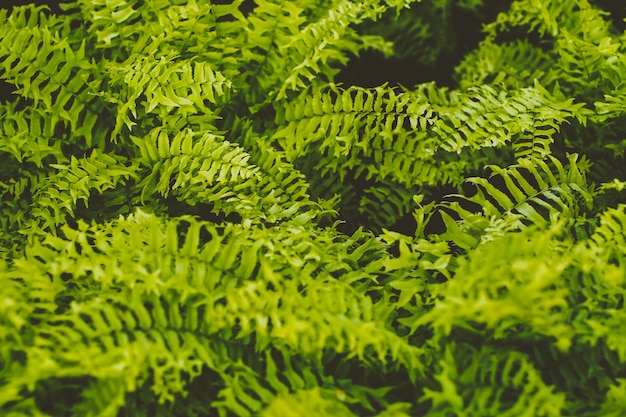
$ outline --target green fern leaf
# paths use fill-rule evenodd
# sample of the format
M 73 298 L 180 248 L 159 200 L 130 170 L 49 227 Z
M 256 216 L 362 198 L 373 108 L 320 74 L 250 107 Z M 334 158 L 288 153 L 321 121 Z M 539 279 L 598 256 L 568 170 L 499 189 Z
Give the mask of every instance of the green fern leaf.
M 76 137 L 84 137 L 87 148 L 97 144 L 102 145 L 109 130 L 98 122 L 105 107 L 96 94 L 102 81 L 98 66 L 87 59 L 84 42 L 75 49 L 55 31 L 48 29 L 45 25 L 37 26 L 37 20 L 24 21 L 22 15 L 28 12 L 35 14 L 38 9 L 26 7 L 17 9 L 8 19 L 4 18 L 0 20 L 0 36 L 4 41 L 0 50 L 0 59 L 2 63 L 2 77 L 18 86 L 17 94 L 33 100 L 35 107 L 41 106 L 45 109 L 47 119 L 46 124 L 53 126 L 63 125 Z

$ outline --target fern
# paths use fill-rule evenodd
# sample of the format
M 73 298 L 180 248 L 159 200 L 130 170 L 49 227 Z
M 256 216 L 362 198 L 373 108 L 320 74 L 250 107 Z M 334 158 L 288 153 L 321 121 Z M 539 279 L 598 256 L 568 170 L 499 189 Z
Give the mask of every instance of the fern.
M 476 193 L 470 197 L 458 196 L 461 201 L 443 204 L 440 210 L 440 214 L 446 226 L 446 232 L 441 235 L 441 239 L 447 239 L 466 250 L 485 242 L 490 241 L 511 231 L 525 228 L 529 224 L 546 225 L 557 214 L 562 219 L 573 219 L 581 217 L 579 213 L 592 207 L 592 197 L 590 191 L 586 189 L 583 174 L 576 164 L 577 155 L 570 155 L 570 167 L 564 167 L 557 159 L 552 159 L 552 167 L 541 160 L 524 160 L 519 164 L 502 169 L 498 167 L 491 167 L 493 172 L 490 180 L 485 178 L 468 178 L 467 182 L 475 185 Z M 475 204 L 482 208 L 482 212 L 474 214 L 462 206 L 467 202 Z M 451 213 L 461 218 L 461 223 L 456 222 Z
M 121 66 L 110 66 L 109 70 L 112 74 L 112 85 L 119 84 L 121 89 L 112 100 L 119 102 L 118 112 L 114 136 L 124 126 L 131 130 L 136 123 L 132 120 L 147 119 L 150 114 L 161 120 L 169 120 L 173 128 L 178 128 L 181 123 L 188 123 L 188 119 L 197 119 L 201 117 L 206 120 L 215 119 L 220 105 L 228 100 L 232 83 L 220 73 L 214 71 L 207 63 L 175 63 L 174 58 L 162 57 L 158 62 L 151 56 L 140 55 L 131 57 Z M 170 113 L 176 113 L 178 118 L 167 118 Z M 138 112 L 137 107 L 138 100 L 141 107 Z M 139 126 L 145 128 L 150 126 Z
M 563 396 L 554 392 L 543 382 L 539 373 L 529 362 L 528 357 L 520 353 L 504 354 L 499 350 L 491 350 L 487 348 L 474 348 L 467 346 L 457 346 L 453 344 L 445 350 L 444 356 L 439 363 L 440 370 L 435 377 L 441 386 L 440 390 L 427 390 L 423 399 L 432 401 L 434 411 L 443 414 L 471 415 L 477 413 L 487 413 L 505 416 L 536 415 L 557 416 L 561 414 L 565 402 Z M 495 363 L 499 364 L 483 368 L 479 367 L 479 363 Z M 472 393 L 468 395 L 469 387 Z M 492 369 L 499 369 L 494 373 Z
M 3 68 L 2 77 L 21 87 L 16 92 L 25 98 L 32 99 L 34 107 L 46 109 L 47 122 L 53 126 L 62 125 L 70 130 L 75 137 L 83 137 L 87 146 L 97 143 L 101 144 L 107 132 L 97 126 L 98 115 L 106 107 L 94 97 L 101 83 L 97 65 L 86 58 L 85 43 L 75 48 L 56 31 L 47 27 L 45 23 L 40 26 L 36 19 L 27 19 L 25 9 L 6 18 L 6 11 L 1 14 L 3 46 L 0 52 Z M 31 13 L 36 14 L 39 10 L 33 9 Z
M 33 5 L 0 10 L 0 80 L 15 89 L 0 107 L 0 415 L 66 416 L 414 416 L 473 415 L 615 416 L 623 414 L 626 353 L 624 319 L 626 224 L 624 151 L 626 98 L 623 32 L 596 1 L 519 0 L 501 4 L 502 12 L 491 22 L 481 17 L 491 1 L 207 0 L 186 1 L 78 0 L 61 5 L 59 14 Z M 432 82 L 396 86 L 392 82 L 369 88 L 351 85 L 346 68 L 368 49 L 384 55 L 390 64 L 412 58 L 424 67 L 451 60 L 459 65 L 436 70 L 455 74 L 456 81 L 445 87 Z M 462 57 L 456 41 L 466 34 L 453 23 L 456 11 L 484 26 L 481 43 Z
M 462 63 L 455 68 L 458 81 L 460 86 L 465 89 L 486 84 L 495 84 L 515 90 L 532 84 L 535 79 L 539 80 L 543 85 L 552 85 L 557 79 L 557 73 L 553 68 L 553 62 L 550 55 L 541 48 L 531 44 L 526 40 L 516 40 L 501 45 L 488 38 L 483 41 L 476 50 L 467 55 Z
M 28 317 L 41 323 L 23 348 L 29 360 L 21 365 L 23 377 L 12 381 L 4 390 L 15 393 L 3 402 L 19 400 L 27 382 L 43 381 L 54 376 L 98 378 L 102 375 L 117 382 L 114 395 L 101 385 L 90 387 L 84 395 L 90 403 L 105 404 L 113 398 L 119 398 L 110 406 L 113 411 L 121 406 L 120 395 L 135 391 L 146 378 L 154 378 L 152 389 L 160 402 L 174 400 L 174 394 L 185 388 L 187 378 L 195 379 L 204 365 L 222 375 L 224 386 L 214 404 L 219 409 L 257 409 L 264 402 L 248 402 L 245 396 L 230 397 L 230 390 L 239 391 L 240 378 L 254 378 L 249 383 L 264 384 L 252 371 L 238 370 L 238 345 L 247 341 L 261 351 L 271 345 L 283 352 L 298 351 L 300 357 L 318 361 L 317 351 L 328 349 L 384 364 L 388 353 L 406 367 L 420 369 L 419 352 L 384 327 L 383 318 L 374 314 L 372 302 L 324 271 L 340 260 L 346 269 L 342 276 L 359 264 L 346 264 L 331 247 L 341 248 L 342 242 L 332 243 L 332 235 L 313 242 L 309 233 L 287 229 L 270 235 L 267 230 L 216 226 L 187 219 L 163 223 L 153 215 L 139 213 L 101 228 L 79 224 L 78 230 L 64 228 L 65 238 L 49 238 L 32 246 L 33 254 L 15 262 L 12 271 L 4 275 L 9 282 L 24 282 L 33 307 Z M 41 359 L 51 363 L 49 371 L 40 370 Z M 276 379 L 270 389 L 285 389 Z M 187 229 L 180 242 L 180 228 Z M 65 287 L 64 282 L 72 282 L 72 287 Z M 275 358 L 268 357 L 268 367 Z M 311 316 L 313 310 L 322 314 Z M 126 273 L 133 269 L 132 278 Z

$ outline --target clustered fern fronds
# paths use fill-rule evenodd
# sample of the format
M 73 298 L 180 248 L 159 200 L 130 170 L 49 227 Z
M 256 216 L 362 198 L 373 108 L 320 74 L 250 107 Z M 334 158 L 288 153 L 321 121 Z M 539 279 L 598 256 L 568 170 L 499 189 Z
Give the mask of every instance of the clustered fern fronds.
M 340 0 L 311 1 L 271 0 L 196 1 L 78 0 L 63 4 L 58 15 L 35 5 L 0 10 L 0 79 L 16 87 L 13 99 L 0 104 L 0 407 L 2 415 L 63 416 L 593 416 L 616 417 L 626 413 L 626 263 L 626 171 L 622 160 L 626 142 L 626 37 L 599 6 L 589 0 L 517 0 L 484 27 L 484 40 L 455 67 L 456 85 L 352 86 L 334 82 L 351 57 L 371 48 L 388 56 L 416 56 L 433 63 L 445 50 L 446 34 L 418 28 L 411 16 L 447 22 L 451 7 L 477 11 L 484 1 Z M 414 221 L 408 230 L 396 226 L 409 217 Z M 434 45 L 421 54 L 410 46 Z M 391 27 L 406 28 L 402 38 Z

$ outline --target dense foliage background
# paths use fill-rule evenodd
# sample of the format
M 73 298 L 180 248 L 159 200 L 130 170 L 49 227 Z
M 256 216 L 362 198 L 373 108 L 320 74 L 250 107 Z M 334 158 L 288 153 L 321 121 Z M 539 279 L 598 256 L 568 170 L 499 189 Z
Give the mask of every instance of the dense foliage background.
M 0 9 L 0 80 L 11 93 L 2 97 L 0 120 L 0 412 L 8 416 L 618 416 L 626 413 L 625 239 L 626 59 L 625 7 L 610 1 L 564 0 L 366 0 L 79 0 L 50 7 L 34 5 Z

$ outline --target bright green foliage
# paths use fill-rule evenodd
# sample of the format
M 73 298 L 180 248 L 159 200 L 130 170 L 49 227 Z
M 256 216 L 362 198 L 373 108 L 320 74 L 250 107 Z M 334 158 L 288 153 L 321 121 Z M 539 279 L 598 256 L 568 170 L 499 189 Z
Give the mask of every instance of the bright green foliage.
M 0 106 L 0 414 L 11 416 L 394 416 L 591 416 L 617 417 L 626 413 L 626 220 L 624 151 L 626 147 L 626 37 L 607 13 L 588 0 L 520 0 L 508 2 L 493 22 L 485 21 L 483 42 L 457 62 L 454 85 L 444 87 L 432 82 L 410 86 L 381 85 L 373 88 L 336 84 L 336 77 L 351 57 L 371 48 L 388 56 L 419 59 L 430 65 L 449 52 L 453 9 L 479 16 L 487 0 L 301 0 L 79 0 L 63 5 L 59 17 L 42 7 L 26 6 L 0 11 L 0 79 L 16 87 L 13 98 Z
M 410 9 L 399 13 L 395 10 L 387 10 L 377 22 L 366 21 L 361 24 L 361 30 L 368 34 L 380 35 L 394 44 L 394 57 L 402 59 L 414 59 L 426 66 L 435 65 L 440 58 L 450 58 L 454 53 L 457 46 L 455 36 L 457 31 L 463 36 L 463 28 L 455 28 L 455 23 L 450 18 L 454 8 L 459 9 L 475 14 L 483 6 L 484 0 L 432 0 L 421 2 L 411 5 Z

